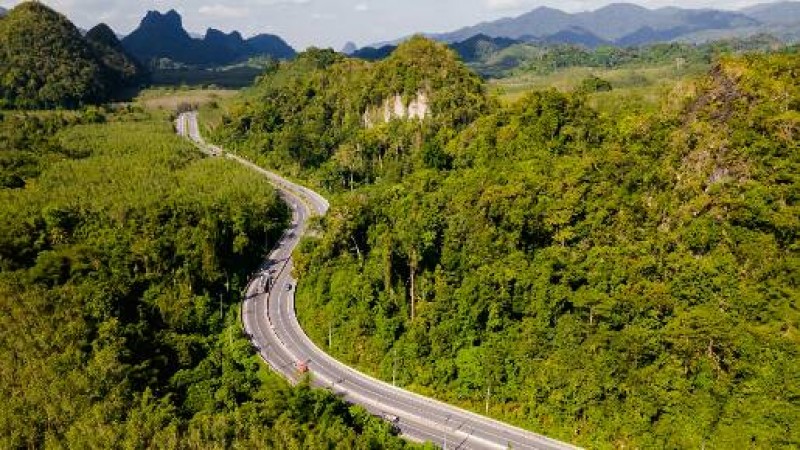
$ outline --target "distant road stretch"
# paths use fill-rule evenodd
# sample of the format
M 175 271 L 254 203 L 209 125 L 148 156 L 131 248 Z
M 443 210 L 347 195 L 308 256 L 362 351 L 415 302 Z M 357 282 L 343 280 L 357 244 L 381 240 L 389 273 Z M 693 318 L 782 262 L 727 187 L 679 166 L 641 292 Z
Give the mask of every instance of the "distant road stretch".
M 196 113 L 180 114 L 176 124 L 178 133 L 193 141 L 199 149 L 210 156 L 224 157 L 238 162 L 266 176 L 293 210 L 292 224 L 262 267 L 260 272 L 248 285 L 242 309 L 242 318 L 245 329 L 263 359 L 278 373 L 295 383 L 304 376 L 301 372 L 307 369 L 315 386 L 331 390 L 349 402 L 363 406 L 372 413 L 395 423 L 403 436 L 415 441 L 430 441 L 444 448 L 475 449 L 535 449 L 550 450 L 575 449 L 576 447 L 401 389 L 363 374 L 337 361 L 318 348 L 301 329 L 294 309 L 296 281 L 292 276 L 292 253 L 307 230 L 309 216 L 326 214 L 330 206 L 323 197 L 309 189 L 291 182 L 250 162 L 204 142 L 199 131 Z

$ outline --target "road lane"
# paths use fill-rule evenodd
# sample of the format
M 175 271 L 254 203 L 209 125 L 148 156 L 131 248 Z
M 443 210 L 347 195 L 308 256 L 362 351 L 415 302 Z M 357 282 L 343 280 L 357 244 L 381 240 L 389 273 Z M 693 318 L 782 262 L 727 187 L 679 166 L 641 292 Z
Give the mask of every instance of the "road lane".
M 311 190 L 293 183 L 246 160 L 205 142 L 200 135 L 196 113 L 186 113 L 179 116 L 176 126 L 178 133 L 192 140 L 199 149 L 210 156 L 224 156 L 264 175 L 276 186 L 281 197 L 293 207 L 292 228 L 283 237 L 247 288 L 242 310 L 242 321 L 246 331 L 262 357 L 271 368 L 296 384 L 304 375 L 298 373 L 297 363 L 306 361 L 313 385 L 331 390 L 350 402 L 361 405 L 375 415 L 392 415 L 398 418 L 397 426 L 404 436 L 417 441 L 430 441 L 439 445 L 468 449 L 528 449 L 555 450 L 572 449 L 576 447 L 401 389 L 361 373 L 339 362 L 317 347 L 303 331 L 295 314 L 294 295 L 297 282 L 292 276 L 291 254 L 308 227 L 307 220 L 314 215 L 324 215 L 330 207 L 327 200 Z M 260 290 L 259 277 L 263 274 L 272 277 L 272 289 L 265 293 Z

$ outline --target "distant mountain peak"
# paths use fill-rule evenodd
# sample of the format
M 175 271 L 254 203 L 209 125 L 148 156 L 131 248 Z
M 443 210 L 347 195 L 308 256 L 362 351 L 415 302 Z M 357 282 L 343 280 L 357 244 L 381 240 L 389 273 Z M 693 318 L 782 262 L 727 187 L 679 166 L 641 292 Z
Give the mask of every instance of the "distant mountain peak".
M 489 40 L 493 38 L 484 33 L 480 33 L 473 36 L 464 42 L 468 41 L 472 41 Z
M 232 39 L 240 41 L 244 40 L 241 34 L 237 31 L 233 31 L 229 33 L 226 33 L 220 30 L 213 28 L 208 28 L 205 35 L 205 39 L 214 38 L 225 38 Z
M 150 10 L 144 17 L 139 27 L 123 39 L 122 43 L 125 49 L 142 61 L 150 62 L 164 58 L 184 64 L 207 66 L 224 65 L 241 62 L 256 56 L 269 56 L 280 59 L 292 58 L 295 51 L 279 37 L 271 35 L 259 35 L 246 40 L 237 30 L 227 33 L 214 28 L 207 29 L 205 35 L 199 38 L 194 38 L 183 28 L 182 19 L 179 13 L 173 9 L 165 13 Z
M 710 9 L 689 9 L 674 7 L 652 9 L 629 2 L 616 2 L 604 6 L 599 9 L 571 14 L 551 7 L 541 6 L 521 15 L 478 24 L 447 33 L 432 35 L 434 39 L 450 43 L 464 42 L 476 35 L 484 35 L 494 38 L 500 37 L 521 40 L 543 41 L 558 43 L 578 43 L 589 46 L 606 45 L 633 45 L 666 42 L 699 33 L 723 30 L 739 30 L 755 27 L 765 23 L 792 22 L 785 17 L 799 17 L 794 21 L 800 23 L 800 2 L 789 2 L 750 8 L 752 13 Z
M 162 14 L 162 13 L 156 10 L 149 10 L 142 20 L 140 26 L 166 26 L 176 28 L 183 28 L 182 17 L 175 9 L 171 9 L 167 12 Z
M 561 16 L 566 17 L 571 15 L 561 10 L 550 7 L 544 6 L 540 6 L 522 15 L 521 17 L 540 16 L 548 17 L 557 16 Z M 508 18 L 505 20 L 514 20 L 514 18 Z M 490 21 L 486 23 L 491 23 Z
M 85 37 L 90 40 L 106 45 L 113 48 L 120 48 L 121 44 L 115 32 L 105 23 L 100 23 L 85 33 Z
M 540 6 L 530 11 L 529 13 L 559 13 L 566 14 L 565 12 L 556 8 L 554 8 L 547 6 Z
M 344 46 L 340 52 L 347 55 L 351 55 L 357 51 L 358 49 L 357 45 L 353 42 L 347 42 Z
M 616 2 L 603 6 L 594 12 L 601 11 L 627 11 L 646 12 L 650 10 L 640 5 L 624 2 Z
M 754 19 L 765 24 L 783 26 L 790 26 L 794 28 L 800 26 L 800 1 L 783 1 L 779 2 L 758 4 L 744 9 L 741 12 Z

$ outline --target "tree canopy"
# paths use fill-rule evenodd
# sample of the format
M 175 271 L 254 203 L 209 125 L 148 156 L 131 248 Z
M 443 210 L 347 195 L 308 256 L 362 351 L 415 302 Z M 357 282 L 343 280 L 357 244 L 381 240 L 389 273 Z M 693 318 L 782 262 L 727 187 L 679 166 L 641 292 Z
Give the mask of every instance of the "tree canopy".
M 83 37 L 78 29 L 65 17 L 39 2 L 28 1 L 17 5 L 0 22 L 0 107 L 10 107 L 24 109 L 67 107 L 71 108 L 83 105 L 103 102 L 111 98 L 123 88 L 136 84 L 143 75 L 140 67 L 111 41 L 107 32 L 94 31 L 88 39 Z M 101 35 L 106 36 L 100 40 L 90 40 Z
M 535 92 L 508 106 L 493 103 L 443 51 L 432 57 L 436 44 L 418 39 L 379 64 L 335 57 L 317 66 L 283 65 L 269 74 L 231 112 L 216 136 L 234 148 L 310 180 L 333 194 L 333 208 L 321 224 L 326 234 L 305 242 L 296 258 L 301 277 L 297 306 L 305 329 L 325 348 L 333 331 L 332 354 L 387 381 L 395 374 L 400 385 L 484 412 L 488 390 L 490 415 L 588 447 L 730 448 L 745 444 L 757 448 L 792 448 L 798 445 L 800 341 L 798 337 L 800 180 L 798 52 L 721 58 L 707 76 L 676 88 L 656 113 L 644 113 L 633 105 L 603 115 L 586 105 L 583 93 Z M 423 121 L 398 119 L 370 126 L 354 116 L 368 105 L 393 94 L 412 95 L 420 86 L 430 88 L 434 114 Z M 325 150 L 310 159 L 302 152 Z
M 288 209 L 263 177 L 224 159 L 203 159 L 188 142 L 176 136 L 165 115 L 151 115 L 132 106 L 113 112 L 36 113 L 6 113 L 0 123 L 0 142 L 14 142 L 3 154 L 27 153 L 28 158 L 38 157 L 24 174 L 24 185 L 0 188 L 0 398 L 0 447 L 7 449 L 49 447 L 80 448 L 406 448 L 390 426 L 362 409 L 349 406 L 325 390 L 311 390 L 306 382 L 295 388 L 268 370 L 257 358 L 237 319 L 240 295 L 249 274 L 261 263 L 265 247 L 276 243 L 288 221 Z M 2 178 L 18 173 L 13 165 L 3 167 Z M 18 133 L 18 124 L 26 124 L 28 133 Z M 25 142 L 24 134 L 36 136 Z

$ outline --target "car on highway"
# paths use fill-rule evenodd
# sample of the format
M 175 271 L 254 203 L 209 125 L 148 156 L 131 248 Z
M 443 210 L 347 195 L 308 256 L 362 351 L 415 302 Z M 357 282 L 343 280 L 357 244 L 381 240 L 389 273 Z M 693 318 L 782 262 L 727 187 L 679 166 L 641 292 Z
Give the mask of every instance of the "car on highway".
M 285 290 L 287 291 L 291 291 L 292 289 L 292 285 L 291 283 L 287 283 L 285 286 Z
M 391 423 L 395 423 L 399 422 L 399 417 L 395 415 L 387 413 L 383 413 L 380 417 Z
M 399 426 L 398 426 L 400 421 L 399 417 L 395 415 L 387 413 L 383 413 L 380 415 L 380 419 L 381 418 L 389 423 L 391 427 L 394 432 L 399 432 Z

